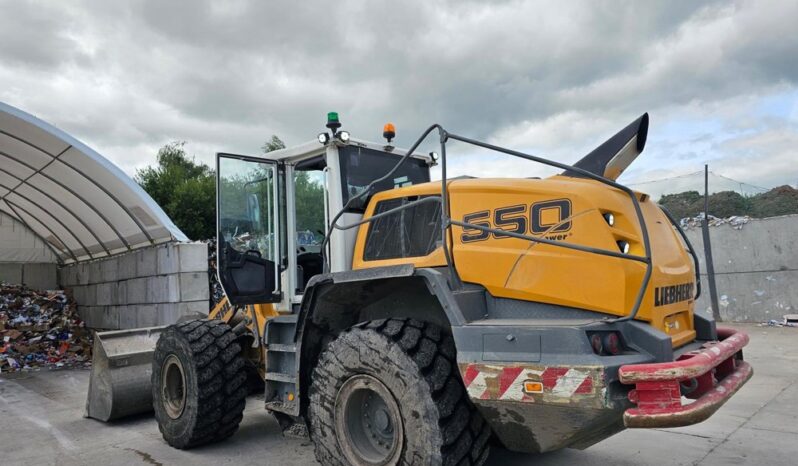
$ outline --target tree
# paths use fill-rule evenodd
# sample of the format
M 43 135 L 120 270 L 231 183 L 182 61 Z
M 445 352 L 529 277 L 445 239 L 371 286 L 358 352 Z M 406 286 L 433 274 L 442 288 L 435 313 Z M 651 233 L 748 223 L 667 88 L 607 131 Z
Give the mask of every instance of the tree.
M 306 230 L 310 230 L 314 235 L 325 230 L 324 223 L 324 187 L 306 171 L 297 171 L 294 177 L 294 186 L 296 210 L 296 227 L 298 232 Z M 264 154 L 277 150 L 282 149 L 286 147 L 283 141 L 276 135 L 272 135 L 271 139 L 266 141 L 261 148 Z
M 791 214 L 798 214 L 798 190 L 786 185 L 774 188 L 769 191 L 752 196 L 745 196 L 733 191 L 722 191 L 711 194 L 708 200 L 709 214 L 720 218 L 747 215 L 757 218 L 765 218 L 775 216 Z M 681 193 L 663 195 L 659 201 L 676 219 L 698 216 L 704 209 L 704 197 L 696 191 L 687 191 Z
M 155 200 L 178 227 L 191 239 L 208 239 L 215 236 L 215 175 L 211 168 L 188 157 L 183 140 L 166 144 L 158 151 L 157 165 L 138 170 L 134 178 L 151 197 Z
M 158 151 L 157 165 L 137 171 L 134 178 L 151 197 L 158 203 L 177 226 L 191 239 L 211 239 L 216 235 L 215 172 L 205 164 L 199 163 L 187 155 L 184 141 L 176 141 L 167 144 Z M 307 172 L 296 172 L 295 183 L 297 229 L 310 230 L 315 234 L 324 230 L 324 188 L 318 179 Z M 283 141 L 275 134 L 261 146 L 263 154 L 285 148 Z M 240 209 L 245 209 L 247 205 L 241 205 Z
M 277 150 L 283 149 L 286 147 L 283 141 L 276 135 L 272 135 L 271 139 L 265 142 L 261 148 L 264 154 L 270 152 Z
M 295 173 L 296 222 L 297 231 L 310 230 L 315 235 L 326 230 L 324 223 L 324 188 L 319 182 L 311 177 L 307 172 L 300 171 Z
M 702 209 L 703 196 L 696 191 L 687 191 L 680 193 L 663 195 L 659 201 L 659 204 L 665 207 L 671 214 L 674 218 L 678 219 L 690 217 L 697 215 Z
M 770 191 L 756 195 L 751 198 L 751 215 L 760 218 L 798 213 L 798 190 L 788 185 L 784 185 L 771 189 Z
M 737 215 L 746 215 L 750 214 L 750 199 L 745 197 L 734 191 L 721 191 L 710 195 L 708 205 L 709 214 L 721 218 L 725 218 Z M 703 208 L 703 197 L 702 199 L 702 210 Z

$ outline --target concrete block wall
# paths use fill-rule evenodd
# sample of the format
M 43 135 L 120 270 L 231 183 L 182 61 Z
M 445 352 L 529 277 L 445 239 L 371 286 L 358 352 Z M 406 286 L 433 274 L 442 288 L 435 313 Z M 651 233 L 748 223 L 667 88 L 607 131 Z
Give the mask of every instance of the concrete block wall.
M 710 236 L 719 302 L 720 315 L 724 321 L 737 322 L 765 322 L 772 319 L 781 320 L 785 314 L 798 314 L 798 214 L 764 219 L 754 219 L 738 230 L 726 224 L 710 228 Z M 702 235 L 699 227 L 685 232 L 698 253 L 702 276 L 703 292 L 696 305 L 696 311 L 711 314 L 711 310 Z
M 207 254 L 207 245 L 203 243 L 167 243 L 100 260 L 61 267 L 59 274 L 61 286 L 71 292 L 78 305 L 78 311 L 89 327 L 101 329 L 121 329 L 147 327 L 174 323 L 182 316 L 209 312 L 209 298 Z

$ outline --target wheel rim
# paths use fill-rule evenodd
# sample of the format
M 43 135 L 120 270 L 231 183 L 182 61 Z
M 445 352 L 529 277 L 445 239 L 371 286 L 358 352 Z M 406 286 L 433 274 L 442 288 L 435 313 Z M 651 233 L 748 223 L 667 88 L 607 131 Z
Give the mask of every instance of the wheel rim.
M 398 463 L 404 437 L 403 426 L 398 405 L 393 395 L 384 384 L 372 376 L 361 374 L 352 377 L 345 381 L 338 393 L 335 404 L 335 425 L 340 439 L 339 443 L 344 454 L 350 463 L 357 465 L 389 465 Z
M 162 368 L 161 373 L 162 397 L 163 405 L 168 416 L 173 419 L 178 419 L 182 414 L 186 403 L 186 384 L 185 373 L 181 362 L 176 355 L 170 354 L 166 359 Z

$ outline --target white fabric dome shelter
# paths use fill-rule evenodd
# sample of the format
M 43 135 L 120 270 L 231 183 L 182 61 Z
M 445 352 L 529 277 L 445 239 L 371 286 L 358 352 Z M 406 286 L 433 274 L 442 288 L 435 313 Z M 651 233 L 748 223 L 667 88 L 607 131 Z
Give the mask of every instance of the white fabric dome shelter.
M 157 204 L 139 185 L 112 163 L 78 140 L 55 127 L 21 110 L 0 102 L 0 210 L 25 225 L 49 246 L 62 264 L 78 262 L 100 258 L 174 240 L 187 241 L 186 237 Z

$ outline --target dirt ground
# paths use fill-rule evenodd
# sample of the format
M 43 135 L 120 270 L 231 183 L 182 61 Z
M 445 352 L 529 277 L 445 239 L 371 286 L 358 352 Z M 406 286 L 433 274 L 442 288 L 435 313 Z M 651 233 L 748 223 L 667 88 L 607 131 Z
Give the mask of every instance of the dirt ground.
M 276 422 L 262 407 L 262 400 L 250 398 L 240 431 L 231 439 L 221 444 L 185 451 L 174 450 L 163 442 L 154 419 L 148 415 L 109 424 L 82 418 L 89 375 L 86 370 L 62 370 L 0 375 L 0 464 L 38 465 L 48 464 L 71 465 L 109 465 L 134 464 L 157 465 L 298 465 L 315 464 L 311 443 L 307 440 L 283 438 Z M 494 450 L 487 464 L 497 466 L 599 464 L 626 465 L 727 464 L 798 465 L 798 329 L 757 327 L 750 325 L 736 325 L 751 334 L 751 342 L 745 353 L 755 370 L 754 378 L 711 419 L 698 425 L 679 429 L 627 430 L 586 450 L 566 450 L 540 455 L 519 454 Z

